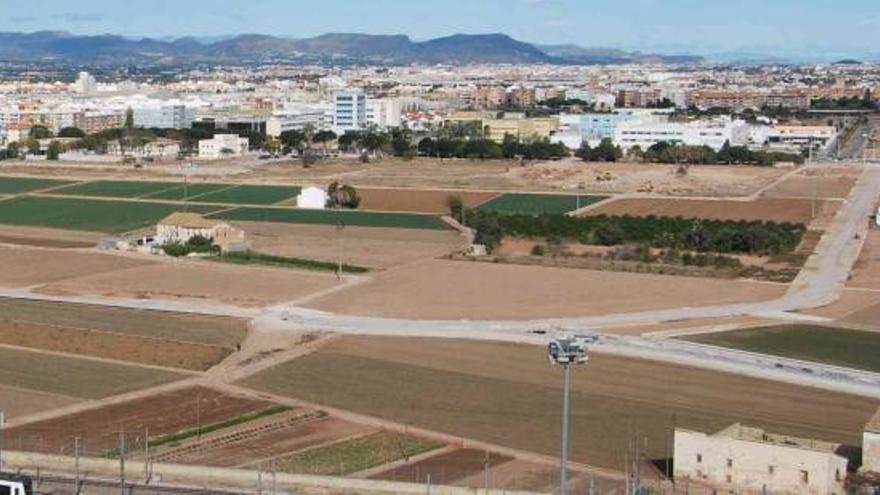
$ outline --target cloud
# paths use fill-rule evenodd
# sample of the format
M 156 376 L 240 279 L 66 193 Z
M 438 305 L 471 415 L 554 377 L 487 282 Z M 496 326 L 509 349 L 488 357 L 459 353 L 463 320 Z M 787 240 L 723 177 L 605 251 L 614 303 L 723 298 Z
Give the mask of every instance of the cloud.
M 32 16 L 8 16 L 8 21 L 12 23 L 31 23 L 36 21 L 36 17 Z

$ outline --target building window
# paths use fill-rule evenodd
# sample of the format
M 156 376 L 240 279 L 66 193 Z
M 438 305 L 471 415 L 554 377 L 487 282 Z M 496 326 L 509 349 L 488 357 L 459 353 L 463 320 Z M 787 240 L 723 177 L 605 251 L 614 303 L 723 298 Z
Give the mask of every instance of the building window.
M 696 456 L 697 462 L 700 463 L 702 462 L 702 454 L 699 454 L 699 452 Z
M 729 484 L 733 483 L 732 482 L 732 476 L 728 474 L 727 476 L 726 474 L 726 482 Z
M 809 483 L 809 475 L 808 471 L 803 470 L 800 472 L 801 482 L 804 483 Z
M 835 478 L 836 482 L 840 482 L 843 481 L 842 478 L 841 473 L 839 469 L 837 469 L 835 473 Z
M 733 460 L 730 458 L 728 458 L 727 461 L 727 466 L 728 468 L 732 468 L 733 466 Z
M 773 475 L 775 472 L 775 466 L 771 465 L 769 465 L 768 468 L 768 473 L 769 475 Z

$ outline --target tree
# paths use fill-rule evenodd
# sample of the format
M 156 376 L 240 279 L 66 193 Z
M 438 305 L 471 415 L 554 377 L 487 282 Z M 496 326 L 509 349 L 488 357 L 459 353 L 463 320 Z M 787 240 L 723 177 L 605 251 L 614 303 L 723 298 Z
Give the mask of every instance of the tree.
M 358 208 L 360 201 L 359 195 L 354 187 L 350 185 L 343 185 L 335 181 L 328 186 L 327 195 L 328 193 L 327 207 L 332 208 L 347 208 L 354 209 Z
M 322 146 L 326 151 L 327 147 L 327 143 L 336 139 L 337 137 L 336 133 L 330 130 L 323 130 L 315 133 L 312 139 L 313 142 L 322 144 Z
M 463 215 L 465 207 L 464 203 L 460 195 L 451 195 L 446 198 L 446 205 L 449 210 L 450 216 L 463 222 L 464 222 Z
M 29 154 L 34 155 L 38 155 L 41 150 L 39 141 L 33 138 L 29 138 L 26 142 L 26 146 Z
M 340 149 L 344 151 L 353 151 L 355 145 L 360 141 L 361 137 L 360 133 L 351 131 L 348 131 L 338 138 L 337 142 Z
M 51 160 L 54 161 L 58 160 L 60 154 L 62 150 L 61 143 L 53 139 L 49 144 L 47 150 L 47 160 Z
M 130 132 L 134 127 L 134 116 L 132 108 L 128 107 L 126 111 L 125 116 L 124 128 Z
M 6 154 L 6 158 L 15 158 L 19 157 L 20 151 L 20 144 L 17 142 L 12 142 L 7 145 Z
M 286 149 L 294 149 L 298 151 L 302 151 L 304 143 L 307 141 L 306 133 L 302 130 L 293 129 L 295 130 L 290 130 L 284 131 L 280 134 L 279 138 L 282 145 Z
M 86 133 L 81 129 L 77 127 L 64 127 L 58 132 L 58 137 L 65 138 L 82 138 L 86 137 Z
M 46 139 L 54 137 L 52 132 L 46 127 L 42 125 L 35 125 L 31 127 L 28 136 L 31 138 L 36 140 L 41 139 Z

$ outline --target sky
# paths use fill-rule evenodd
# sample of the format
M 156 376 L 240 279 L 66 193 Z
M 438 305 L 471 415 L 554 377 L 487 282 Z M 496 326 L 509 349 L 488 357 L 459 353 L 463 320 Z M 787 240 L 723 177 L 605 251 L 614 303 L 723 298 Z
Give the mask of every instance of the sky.
M 572 44 L 671 53 L 698 53 L 749 52 L 795 56 L 799 54 L 860 56 L 879 53 L 880 0 L 393 0 L 31 0 L 24 2 L 0 0 L 0 32 L 28 32 L 40 30 L 64 30 L 79 34 L 118 34 L 135 37 L 216 36 L 255 33 L 301 38 L 331 32 L 358 32 L 374 34 L 405 34 L 420 40 L 460 33 L 504 33 L 526 42 L 550 44 Z

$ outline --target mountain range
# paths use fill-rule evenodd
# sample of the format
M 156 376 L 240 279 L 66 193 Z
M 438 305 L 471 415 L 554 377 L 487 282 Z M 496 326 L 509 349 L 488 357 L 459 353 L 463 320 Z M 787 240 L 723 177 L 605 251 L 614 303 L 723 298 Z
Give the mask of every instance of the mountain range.
M 700 63 L 702 57 L 649 54 L 602 48 L 585 48 L 573 45 L 539 46 L 516 40 L 504 34 L 455 35 L 423 41 L 414 41 L 404 35 L 380 35 L 332 33 L 310 38 L 287 38 L 256 34 L 248 34 L 208 40 L 186 37 L 174 39 L 134 39 L 116 35 L 79 35 L 56 31 L 42 31 L 30 33 L 0 33 L 0 61 L 31 62 L 47 62 L 58 61 L 76 64 L 122 64 L 159 65 L 209 63 L 250 63 L 279 61 L 334 64 L 354 64 L 359 63 L 397 65 L 423 64 L 528 63 L 566 64 L 681 63 Z

